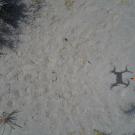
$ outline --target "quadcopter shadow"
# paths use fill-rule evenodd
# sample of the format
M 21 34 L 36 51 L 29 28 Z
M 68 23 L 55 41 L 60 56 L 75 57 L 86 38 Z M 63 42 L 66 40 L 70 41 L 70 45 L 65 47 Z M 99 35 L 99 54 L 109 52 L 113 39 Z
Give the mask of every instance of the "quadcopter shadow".
M 125 88 L 129 86 L 130 83 L 128 79 L 127 82 L 124 82 L 123 79 L 123 74 L 127 72 L 128 73 L 133 73 L 127 69 L 127 66 L 126 66 L 124 71 L 118 72 L 116 71 L 116 67 L 114 66 L 113 70 L 110 72 L 113 73 L 116 77 L 116 82 L 111 84 L 111 88 L 110 86 L 111 90 L 112 88 L 120 85 L 124 85 L 125 87 Z

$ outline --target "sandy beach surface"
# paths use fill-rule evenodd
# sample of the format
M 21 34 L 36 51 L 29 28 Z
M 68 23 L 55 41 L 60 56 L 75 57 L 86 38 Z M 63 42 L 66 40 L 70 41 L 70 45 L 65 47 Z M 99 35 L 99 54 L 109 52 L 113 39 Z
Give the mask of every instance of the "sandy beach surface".
M 92 131 L 96 129 L 110 135 L 135 135 L 135 81 L 130 80 L 130 78 L 135 76 L 135 0 L 48 0 L 44 1 L 41 9 L 34 14 L 34 18 L 31 19 L 29 23 L 24 23 L 20 24 L 21 33 L 19 35 L 19 40 L 18 47 L 15 52 L 9 49 L 3 51 L 7 54 L 0 57 L 0 111 L 10 112 L 16 109 L 19 110 L 17 123 L 24 128 L 16 128 L 12 132 L 13 135 L 97 135 Z M 110 72 L 114 69 L 114 65 L 116 68 L 116 72 L 124 71 L 126 67 L 134 73 L 126 72 L 122 74 L 122 79 L 125 84 L 121 84 L 111 89 L 111 84 L 115 83 L 118 76 Z M 4 135 L 9 133 L 9 127 L 7 125 Z M 126 88 L 126 85 L 129 81 L 129 84 Z

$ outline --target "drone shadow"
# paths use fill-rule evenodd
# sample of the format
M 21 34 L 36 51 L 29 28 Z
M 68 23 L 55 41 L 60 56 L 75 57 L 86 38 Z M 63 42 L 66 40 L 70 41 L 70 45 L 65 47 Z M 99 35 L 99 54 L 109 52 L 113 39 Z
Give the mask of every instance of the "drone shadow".
M 128 79 L 127 82 L 124 82 L 123 79 L 123 74 L 126 73 L 132 73 L 132 72 L 128 70 L 127 66 L 124 68 L 126 69 L 120 72 L 116 71 L 116 67 L 114 66 L 113 70 L 110 72 L 113 73 L 116 77 L 116 82 L 111 84 L 111 88 L 110 86 L 111 90 L 112 88 L 120 85 L 124 85 L 125 87 L 125 88 L 129 86 L 130 83 Z

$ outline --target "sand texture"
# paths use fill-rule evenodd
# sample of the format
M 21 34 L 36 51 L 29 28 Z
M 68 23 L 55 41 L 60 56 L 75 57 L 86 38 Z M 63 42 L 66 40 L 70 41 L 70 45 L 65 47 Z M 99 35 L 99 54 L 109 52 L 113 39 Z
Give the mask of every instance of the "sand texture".
M 42 8 L 36 11 L 31 11 L 34 15 L 28 23 L 20 23 L 20 30 L 18 48 L 14 51 L 8 49 L 2 50 L 7 54 L 0 57 L 0 111 L 10 112 L 15 109 L 20 110 L 17 123 L 23 126 L 23 128 L 17 128 L 11 133 L 14 135 L 94 135 L 94 129 L 113 135 L 135 135 L 135 109 L 129 108 L 135 106 L 135 82 L 129 79 L 135 75 L 135 6 L 135 0 L 49 0 L 44 1 L 32 0 L 36 3 L 43 2 Z M 111 89 L 111 84 L 116 82 L 116 75 L 110 72 L 116 66 L 116 72 L 124 71 L 126 66 L 132 73 L 127 72 L 122 74 L 122 78 L 125 83 L 130 82 L 127 88 L 121 84 Z M 6 135 L 9 131 L 8 126 L 5 131 Z

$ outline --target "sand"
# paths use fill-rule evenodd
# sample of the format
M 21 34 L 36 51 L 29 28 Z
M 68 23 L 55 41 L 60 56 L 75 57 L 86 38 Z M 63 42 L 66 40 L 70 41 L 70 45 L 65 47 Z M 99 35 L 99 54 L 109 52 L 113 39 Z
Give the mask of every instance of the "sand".
M 48 0 L 40 10 L 34 14 L 34 18 L 28 23 L 24 23 L 20 24 L 21 34 L 20 32 L 18 47 L 16 51 L 6 50 L 7 55 L 1 56 L 0 61 L 0 111 L 10 112 L 15 109 L 20 110 L 17 123 L 23 126 L 23 129 L 17 128 L 11 133 L 15 135 L 94 135 L 93 130 L 96 129 L 106 133 L 111 133 L 111 135 L 133 135 L 135 132 L 135 122 L 134 111 L 130 116 L 125 114 L 123 110 L 128 110 L 130 103 L 135 104 L 135 82 L 130 80 L 130 84 L 126 89 L 124 85 L 116 86 L 111 91 L 110 87 L 116 80 L 116 76 L 110 73 L 114 66 L 116 67 L 116 71 L 120 71 L 124 70 L 127 64 L 128 69 L 135 72 L 135 17 L 135 0 L 52 0 Z M 125 82 L 135 75 L 134 73 L 125 73 L 123 76 L 123 81 Z M 8 126 L 5 131 L 6 135 L 9 131 Z

